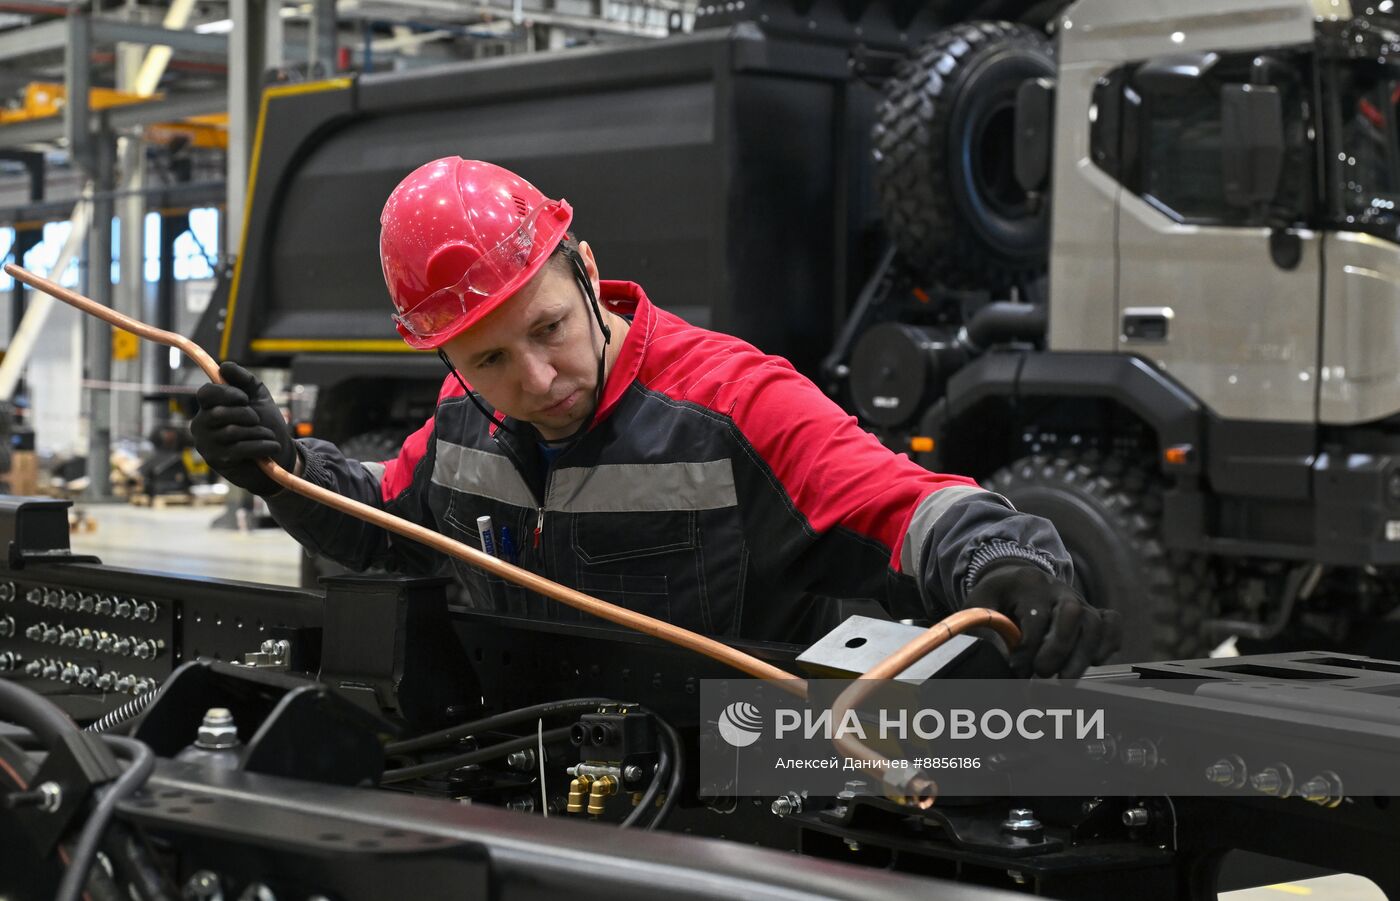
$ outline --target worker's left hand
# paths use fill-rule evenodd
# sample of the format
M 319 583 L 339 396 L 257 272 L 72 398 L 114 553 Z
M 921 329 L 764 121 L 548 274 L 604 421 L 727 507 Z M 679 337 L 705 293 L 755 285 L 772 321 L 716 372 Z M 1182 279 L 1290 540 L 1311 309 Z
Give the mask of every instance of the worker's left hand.
M 1023 677 L 1032 675 L 1077 678 L 1090 665 L 1105 662 L 1121 644 L 1121 619 L 1117 611 L 1097 609 L 1091 606 L 1069 585 L 1057 579 L 1032 563 L 1013 560 L 994 564 L 979 577 L 967 599 L 967 607 L 986 607 L 1003 613 L 1014 621 L 1022 631 L 1022 642 L 1010 655 L 1012 671 Z

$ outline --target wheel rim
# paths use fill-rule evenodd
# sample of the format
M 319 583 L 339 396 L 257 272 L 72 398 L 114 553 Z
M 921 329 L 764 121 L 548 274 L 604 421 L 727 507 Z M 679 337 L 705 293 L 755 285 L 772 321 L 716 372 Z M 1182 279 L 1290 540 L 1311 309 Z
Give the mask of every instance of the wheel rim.
M 980 197 L 996 215 L 1009 219 L 1018 219 L 1027 216 L 1027 195 L 1016 180 L 1014 170 L 1015 106 L 1011 97 L 1003 97 L 980 118 L 973 136 L 972 171 L 974 196 Z

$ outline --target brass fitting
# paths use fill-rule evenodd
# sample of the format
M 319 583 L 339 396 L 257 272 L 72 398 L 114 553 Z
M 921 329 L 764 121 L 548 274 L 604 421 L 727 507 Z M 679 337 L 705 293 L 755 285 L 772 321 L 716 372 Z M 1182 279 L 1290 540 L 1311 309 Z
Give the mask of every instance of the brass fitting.
M 588 813 L 593 816 L 598 816 L 604 813 L 606 798 L 618 792 L 618 780 L 612 776 L 603 776 L 593 781 L 589 798 Z
M 570 814 L 582 813 L 585 808 L 585 802 L 589 796 L 590 788 L 594 780 L 592 776 L 583 775 L 573 779 L 570 784 L 566 810 Z

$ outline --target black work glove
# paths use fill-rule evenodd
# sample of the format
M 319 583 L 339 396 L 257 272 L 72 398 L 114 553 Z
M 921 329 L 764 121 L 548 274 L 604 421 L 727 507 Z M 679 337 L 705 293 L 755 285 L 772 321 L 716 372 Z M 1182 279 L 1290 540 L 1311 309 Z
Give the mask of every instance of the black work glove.
M 1022 678 L 1032 675 L 1077 678 L 1089 665 L 1102 663 L 1117 650 L 1121 642 L 1121 620 L 1117 611 L 1097 609 L 1091 606 L 1070 586 L 1029 562 L 1007 561 L 992 564 L 978 579 L 967 599 L 967 607 L 986 607 L 1008 615 L 1022 630 L 1022 642 L 1010 655 L 1011 669 Z
M 196 393 L 199 410 L 190 425 L 195 447 L 209 465 L 229 482 L 258 495 L 271 495 L 281 488 L 257 467 L 256 460 L 270 457 L 289 472 L 294 471 L 298 455 L 289 427 L 280 409 L 260 380 L 234 362 L 226 361 L 220 365 L 220 374 L 227 384 L 206 383 Z

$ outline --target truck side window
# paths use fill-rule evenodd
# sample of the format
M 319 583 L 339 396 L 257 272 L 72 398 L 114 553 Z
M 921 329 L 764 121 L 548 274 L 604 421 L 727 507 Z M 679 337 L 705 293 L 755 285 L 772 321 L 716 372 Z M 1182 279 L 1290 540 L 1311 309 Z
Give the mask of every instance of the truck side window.
M 1143 92 L 1145 117 L 1141 155 L 1142 193 L 1186 221 L 1220 220 L 1229 219 L 1234 211 L 1225 205 L 1220 151 L 1221 137 L 1219 91 L 1193 91 L 1187 95 L 1175 96 Z
M 1333 183 L 1341 201 L 1342 226 L 1374 227 L 1379 234 L 1394 235 L 1395 211 L 1400 188 L 1400 82 L 1388 71 L 1379 66 L 1356 63 L 1337 70 L 1334 90 L 1340 105 L 1340 132 L 1332 137 L 1339 151 L 1331 158 L 1339 172 Z
M 1276 199 L 1267 212 L 1235 208 L 1226 203 L 1222 163 L 1221 89 L 1225 84 L 1250 82 L 1252 55 L 1220 59 L 1209 72 L 1189 81 L 1171 84 L 1143 83 L 1130 78 L 1126 92 L 1136 92 L 1141 102 L 1136 116 L 1124 118 L 1124 129 L 1136 129 L 1136 134 L 1123 134 L 1123 145 L 1134 150 L 1125 160 L 1136 158 L 1135 172 L 1125 170 L 1123 180 L 1128 187 L 1178 221 L 1202 225 L 1271 226 L 1306 219 L 1312 208 L 1314 194 L 1308 121 L 1311 114 L 1304 85 L 1310 83 L 1305 62 L 1293 69 L 1291 78 L 1277 85 L 1283 93 L 1285 130 L 1289 148 Z

